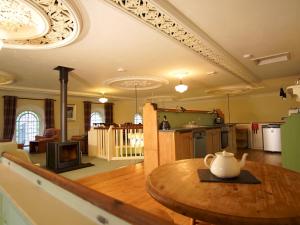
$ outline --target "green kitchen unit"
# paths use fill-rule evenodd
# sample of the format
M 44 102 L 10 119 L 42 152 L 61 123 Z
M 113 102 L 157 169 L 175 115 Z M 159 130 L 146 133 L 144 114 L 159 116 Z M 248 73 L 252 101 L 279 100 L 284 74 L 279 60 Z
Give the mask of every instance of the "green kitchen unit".
M 285 124 L 281 126 L 281 130 L 282 150 L 282 163 L 285 168 L 299 172 L 300 172 L 300 113 L 292 115 L 288 117 Z

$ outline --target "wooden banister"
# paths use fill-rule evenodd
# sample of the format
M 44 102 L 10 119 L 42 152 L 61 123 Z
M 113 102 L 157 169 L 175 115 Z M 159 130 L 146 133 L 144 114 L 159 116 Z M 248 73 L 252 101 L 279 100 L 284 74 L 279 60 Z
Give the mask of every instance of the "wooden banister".
M 169 225 L 174 224 L 147 212 L 140 209 L 132 206 L 121 201 L 104 194 L 91 189 L 77 183 L 71 180 L 39 167 L 21 160 L 8 153 L 3 153 L 2 156 L 37 175 L 70 192 L 81 198 L 102 209 L 132 224 L 143 225 L 155 225 L 159 224 L 164 225 Z

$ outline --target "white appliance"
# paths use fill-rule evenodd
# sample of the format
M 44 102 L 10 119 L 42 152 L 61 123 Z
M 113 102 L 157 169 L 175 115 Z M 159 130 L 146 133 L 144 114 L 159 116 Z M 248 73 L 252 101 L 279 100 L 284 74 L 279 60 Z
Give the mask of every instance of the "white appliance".
M 294 109 L 289 109 L 288 114 L 290 117 L 293 113 L 294 114 L 300 113 L 300 108 L 292 108 Z
M 263 150 L 268 151 L 277 152 L 281 152 L 281 137 L 280 124 L 268 124 L 262 126 L 263 140 Z

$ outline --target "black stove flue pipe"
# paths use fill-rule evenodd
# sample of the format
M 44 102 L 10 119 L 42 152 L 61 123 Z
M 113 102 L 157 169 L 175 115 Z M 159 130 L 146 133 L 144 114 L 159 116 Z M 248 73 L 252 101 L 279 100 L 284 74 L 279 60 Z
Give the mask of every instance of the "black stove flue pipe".
M 61 129 L 61 142 L 66 142 L 67 140 L 67 95 L 68 77 L 68 73 L 75 69 L 62 66 L 58 66 L 53 70 L 58 70 L 59 72 L 60 78 L 59 78 L 61 86 L 60 87 L 60 105 L 61 119 L 60 123 Z

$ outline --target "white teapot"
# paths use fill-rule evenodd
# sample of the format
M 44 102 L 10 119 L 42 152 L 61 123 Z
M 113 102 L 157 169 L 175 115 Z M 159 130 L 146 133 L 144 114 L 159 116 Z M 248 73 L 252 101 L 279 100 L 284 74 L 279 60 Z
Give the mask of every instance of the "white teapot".
M 206 155 L 204 159 L 204 162 L 205 166 L 209 168 L 211 173 L 220 178 L 230 178 L 234 177 L 239 176 L 241 168 L 245 165 L 245 161 L 248 154 L 246 153 L 243 154 L 242 158 L 239 163 L 234 156 L 234 155 L 235 154 L 224 151 L 222 152 L 218 152 L 214 154 L 216 155 L 210 154 Z M 209 165 L 207 160 L 211 157 L 212 157 L 212 160 Z

